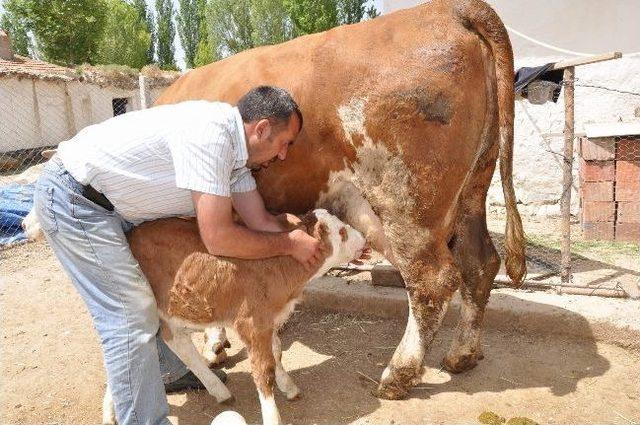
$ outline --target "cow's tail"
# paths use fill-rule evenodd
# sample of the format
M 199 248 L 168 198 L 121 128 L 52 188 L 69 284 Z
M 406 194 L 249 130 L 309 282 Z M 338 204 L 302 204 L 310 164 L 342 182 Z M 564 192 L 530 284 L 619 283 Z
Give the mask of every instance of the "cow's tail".
M 507 217 L 505 235 L 505 265 L 507 273 L 515 287 L 520 286 L 526 274 L 526 267 L 523 228 L 521 218 L 516 206 L 516 199 L 512 176 L 514 126 L 514 80 L 513 55 L 510 41 L 505 27 L 495 11 L 482 0 L 462 0 L 454 2 L 454 11 L 465 27 L 479 34 L 490 46 L 495 62 L 495 69 L 497 80 L 497 92 L 499 123 L 499 136 L 500 144 L 499 148 L 500 172 L 506 207 Z

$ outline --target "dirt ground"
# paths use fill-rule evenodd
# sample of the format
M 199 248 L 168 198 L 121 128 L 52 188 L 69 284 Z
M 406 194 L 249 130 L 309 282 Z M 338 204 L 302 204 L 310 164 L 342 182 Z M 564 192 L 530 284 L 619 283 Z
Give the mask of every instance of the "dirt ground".
M 402 401 L 379 400 L 369 395 L 374 384 L 359 373 L 377 380 L 402 335 L 405 324 L 399 321 L 312 312 L 306 311 L 303 304 L 282 331 L 284 364 L 303 392 L 302 399 L 290 403 L 278 394 L 277 401 L 285 424 L 379 424 L 476 423 L 481 412 L 492 411 L 506 418 L 527 417 L 541 424 L 625 424 L 640 423 L 640 352 L 596 342 L 592 339 L 571 340 L 545 335 L 524 333 L 516 329 L 505 331 L 487 330 L 484 346 L 486 357 L 475 370 L 452 377 L 437 368 L 451 337 L 451 329 L 443 329 L 438 335 L 426 362 L 425 383 L 413 390 L 409 399 Z M 84 305 L 46 245 L 36 242 L 0 252 L 0 310 L 2 314 L 0 334 L 0 424 L 99 424 L 104 375 L 100 349 Z M 192 392 L 170 396 L 171 418 L 174 424 L 206 425 L 220 412 L 230 408 L 239 412 L 252 424 L 260 420 L 258 397 L 249 372 L 246 352 L 232 335 L 232 347 L 226 369 L 229 375 L 228 387 L 236 397 L 235 403 L 223 409 L 205 392 Z

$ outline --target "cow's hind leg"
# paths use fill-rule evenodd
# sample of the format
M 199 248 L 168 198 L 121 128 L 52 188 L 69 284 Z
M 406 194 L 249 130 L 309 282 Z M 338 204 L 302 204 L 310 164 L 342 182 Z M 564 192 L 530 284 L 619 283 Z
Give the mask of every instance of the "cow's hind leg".
M 439 327 L 453 293 L 461 283 L 461 276 L 453 257 L 445 243 L 429 244 L 416 255 L 398 264 L 407 286 L 410 307 L 408 322 L 403 337 L 382 377 L 380 385 L 375 392 L 376 396 L 389 399 L 398 399 L 406 397 L 411 387 L 416 384 L 422 374 L 423 359 L 427 349 Z
M 453 236 L 449 244 L 454 255 L 456 263 L 462 273 L 463 283 L 460 289 L 462 300 L 459 320 L 450 349 L 443 361 L 443 365 L 449 372 L 458 373 L 474 368 L 483 357 L 481 344 L 482 326 L 485 309 L 495 277 L 499 269 L 500 259 L 487 229 L 485 209 L 485 191 L 479 190 L 469 196 L 463 197 L 464 205 Z M 476 181 L 486 181 L 487 187 L 490 181 L 493 167 L 486 167 L 483 172 L 476 176 Z

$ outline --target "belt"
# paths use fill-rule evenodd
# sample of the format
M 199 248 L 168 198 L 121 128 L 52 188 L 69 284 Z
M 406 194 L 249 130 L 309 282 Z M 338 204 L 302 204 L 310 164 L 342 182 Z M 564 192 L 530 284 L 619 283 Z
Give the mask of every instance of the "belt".
M 82 185 L 82 196 L 109 211 L 114 211 L 114 207 L 105 195 L 99 192 L 94 188 L 90 185 Z

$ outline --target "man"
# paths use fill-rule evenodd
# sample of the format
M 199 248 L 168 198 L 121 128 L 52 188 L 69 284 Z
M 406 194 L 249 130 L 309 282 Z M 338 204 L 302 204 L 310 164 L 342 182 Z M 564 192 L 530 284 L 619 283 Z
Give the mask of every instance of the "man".
M 287 254 L 311 268 L 320 259 L 319 243 L 301 230 L 285 233 L 276 217 L 267 212 L 250 170 L 268 166 L 277 159 L 285 160 L 288 149 L 300 132 L 303 118 L 296 103 L 284 89 L 264 86 L 250 90 L 235 107 L 222 103 L 195 101 L 163 106 L 125 114 L 86 128 L 69 141 L 63 142 L 38 181 L 34 200 L 37 217 L 50 245 L 87 305 L 101 340 L 108 380 L 114 401 L 118 424 L 167 424 L 168 407 L 163 382 L 171 391 L 191 386 L 195 378 L 157 336 L 159 321 L 153 294 L 127 244 L 125 232 L 141 222 L 171 216 L 196 215 L 205 246 L 212 254 L 255 259 Z M 232 218 L 232 208 L 238 213 L 247 227 L 236 224 Z

